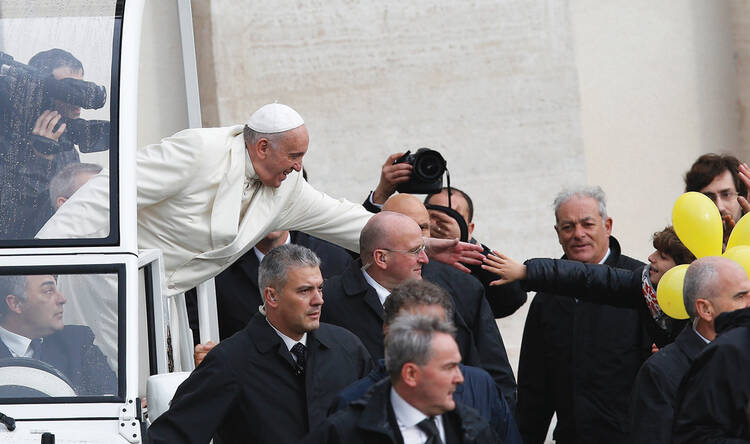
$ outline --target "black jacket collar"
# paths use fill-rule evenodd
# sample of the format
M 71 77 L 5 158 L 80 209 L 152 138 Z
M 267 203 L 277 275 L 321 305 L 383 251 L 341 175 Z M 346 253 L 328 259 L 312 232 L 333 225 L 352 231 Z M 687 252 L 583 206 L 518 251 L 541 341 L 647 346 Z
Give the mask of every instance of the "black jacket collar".
M 350 263 L 342 275 L 341 282 L 344 292 L 347 297 L 363 297 L 366 304 L 383 320 L 385 315 L 384 310 L 376 291 L 365 279 L 361 270 L 362 265 L 361 260 L 357 260 Z
M 388 419 L 392 412 L 390 401 L 390 393 L 391 385 L 390 380 L 387 378 L 374 385 L 364 397 L 351 403 L 352 408 L 361 409 L 361 414 L 357 423 L 358 428 L 386 435 L 394 442 L 398 441 L 395 433 Z M 456 402 L 455 410 L 445 413 L 445 415 L 453 415 L 457 417 L 461 426 L 461 434 L 464 438 L 463 442 L 475 440 L 486 425 L 483 419 L 470 408 Z
M 689 322 L 676 338 L 674 342 L 681 351 L 692 360 L 694 360 L 707 344 L 705 342 L 695 331 Z
M 745 326 L 750 327 L 750 307 L 746 308 L 724 313 L 718 316 L 715 322 L 715 329 L 718 334 L 736 327 Z

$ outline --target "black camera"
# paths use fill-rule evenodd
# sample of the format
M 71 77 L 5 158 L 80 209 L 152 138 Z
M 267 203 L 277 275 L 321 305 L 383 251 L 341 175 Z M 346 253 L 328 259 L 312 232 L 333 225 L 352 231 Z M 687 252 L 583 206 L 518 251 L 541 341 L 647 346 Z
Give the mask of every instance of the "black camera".
M 446 171 L 447 163 L 440 153 L 434 150 L 427 148 L 419 148 L 413 155 L 409 150 L 402 156 L 395 160 L 393 164 L 402 163 L 407 163 L 413 166 L 412 174 L 409 181 L 402 183 L 397 186 L 397 191 L 401 193 L 420 194 L 430 194 L 439 192 L 442 188 L 443 180 L 443 175 Z
M 65 119 L 67 138 L 70 142 L 60 143 L 41 137 L 30 137 L 35 123 L 44 110 L 53 108 L 53 99 L 86 109 L 98 109 L 105 105 L 107 97 L 106 88 L 95 83 L 72 78 L 56 79 L 51 75 L 43 75 L 37 68 L 15 61 L 13 57 L 0 51 L 0 138 L 5 139 L 0 145 L 0 153 L 4 153 L 12 146 L 27 138 L 34 140 L 35 147 L 45 155 L 74 148 L 73 144 L 79 145 L 82 152 L 102 151 L 109 148 L 109 121 L 89 121 L 81 119 Z M 62 118 L 57 127 L 63 123 Z

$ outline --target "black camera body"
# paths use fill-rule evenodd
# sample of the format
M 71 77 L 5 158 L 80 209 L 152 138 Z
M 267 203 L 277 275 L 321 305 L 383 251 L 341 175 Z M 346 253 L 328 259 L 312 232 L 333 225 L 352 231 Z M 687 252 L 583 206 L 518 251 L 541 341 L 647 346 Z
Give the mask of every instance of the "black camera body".
M 407 163 L 414 166 L 409 181 L 402 183 L 397 186 L 397 191 L 401 193 L 418 194 L 430 194 L 440 192 L 443 185 L 443 176 L 447 167 L 447 163 L 440 153 L 434 150 L 422 147 L 418 149 L 414 154 L 408 151 L 402 156 L 395 160 L 393 164 L 403 163 Z
M 89 121 L 82 119 L 62 119 L 58 124 L 66 123 L 66 137 L 71 142 L 61 143 L 31 134 L 36 121 L 45 109 L 52 109 L 54 99 L 86 109 L 97 109 L 105 106 L 107 95 L 105 87 L 94 83 L 72 78 L 56 79 L 50 75 L 44 75 L 36 68 L 16 61 L 8 54 L 0 51 L 0 137 L 3 141 L 0 145 L 0 153 L 6 152 L 10 147 L 28 139 L 33 140 L 39 152 L 50 154 L 71 149 L 75 143 L 84 152 L 104 151 L 109 147 L 109 121 Z

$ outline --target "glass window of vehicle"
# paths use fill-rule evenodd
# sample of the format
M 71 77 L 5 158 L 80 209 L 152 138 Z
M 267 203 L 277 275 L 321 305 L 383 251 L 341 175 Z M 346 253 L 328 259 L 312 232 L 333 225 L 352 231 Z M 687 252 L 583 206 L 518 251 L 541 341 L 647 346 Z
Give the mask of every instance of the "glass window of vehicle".
M 0 365 L 0 403 L 30 398 L 54 401 L 61 398 L 104 397 L 119 396 L 122 384 L 119 377 L 125 364 L 120 352 L 124 338 L 120 333 L 122 327 L 118 315 L 125 295 L 119 284 L 122 280 L 124 265 L 84 266 L 87 272 L 80 272 L 81 266 L 34 267 L 25 267 L 22 274 L 7 268 L 0 271 Z
M 39 246 L 111 245 L 117 243 L 116 204 L 117 188 L 117 90 L 120 24 L 119 5 L 117 1 L 74 1 L 70 0 L 50 1 L 4 0 L 0 8 L 0 247 Z M 86 204 L 75 210 L 86 212 L 86 223 L 64 224 L 66 203 L 86 198 Z

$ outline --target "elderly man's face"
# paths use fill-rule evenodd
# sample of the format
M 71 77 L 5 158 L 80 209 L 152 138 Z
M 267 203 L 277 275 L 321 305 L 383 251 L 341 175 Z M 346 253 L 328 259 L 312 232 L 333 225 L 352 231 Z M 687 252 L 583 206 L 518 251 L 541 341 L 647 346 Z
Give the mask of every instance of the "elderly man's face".
M 275 327 L 292 338 L 297 339 L 307 332 L 317 329 L 319 325 L 321 310 L 323 303 L 323 280 L 319 267 L 294 267 L 287 270 L 287 278 L 285 284 L 276 295 L 278 306 L 278 314 Z
M 63 306 L 66 302 L 66 298 L 57 290 L 55 279 L 50 275 L 31 275 L 25 277 L 26 285 L 26 299 L 20 306 L 21 316 L 25 324 L 25 330 L 31 333 L 32 339 L 46 336 L 63 329 Z
M 559 241 L 568 259 L 588 263 L 598 263 L 605 255 L 609 245 L 609 236 L 611 232 L 612 221 L 609 217 L 603 223 L 596 199 L 588 197 L 573 197 L 558 208 L 557 215 L 557 223 L 555 227 Z
M 257 173 L 262 183 L 265 185 L 273 187 L 279 187 L 289 174 L 294 170 L 301 171 L 303 158 L 307 151 L 309 142 L 309 136 L 305 125 L 286 132 L 283 135 L 273 146 L 268 146 L 258 164 L 254 164 Z
M 431 359 L 424 366 L 418 366 L 420 372 L 417 384 L 420 399 L 424 402 L 423 413 L 429 416 L 440 415 L 455 408 L 455 403 L 453 397 L 457 385 L 463 383 L 463 376 L 459 367 L 461 356 L 457 344 L 452 336 L 444 333 L 435 333 L 431 341 L 432 353 Z

